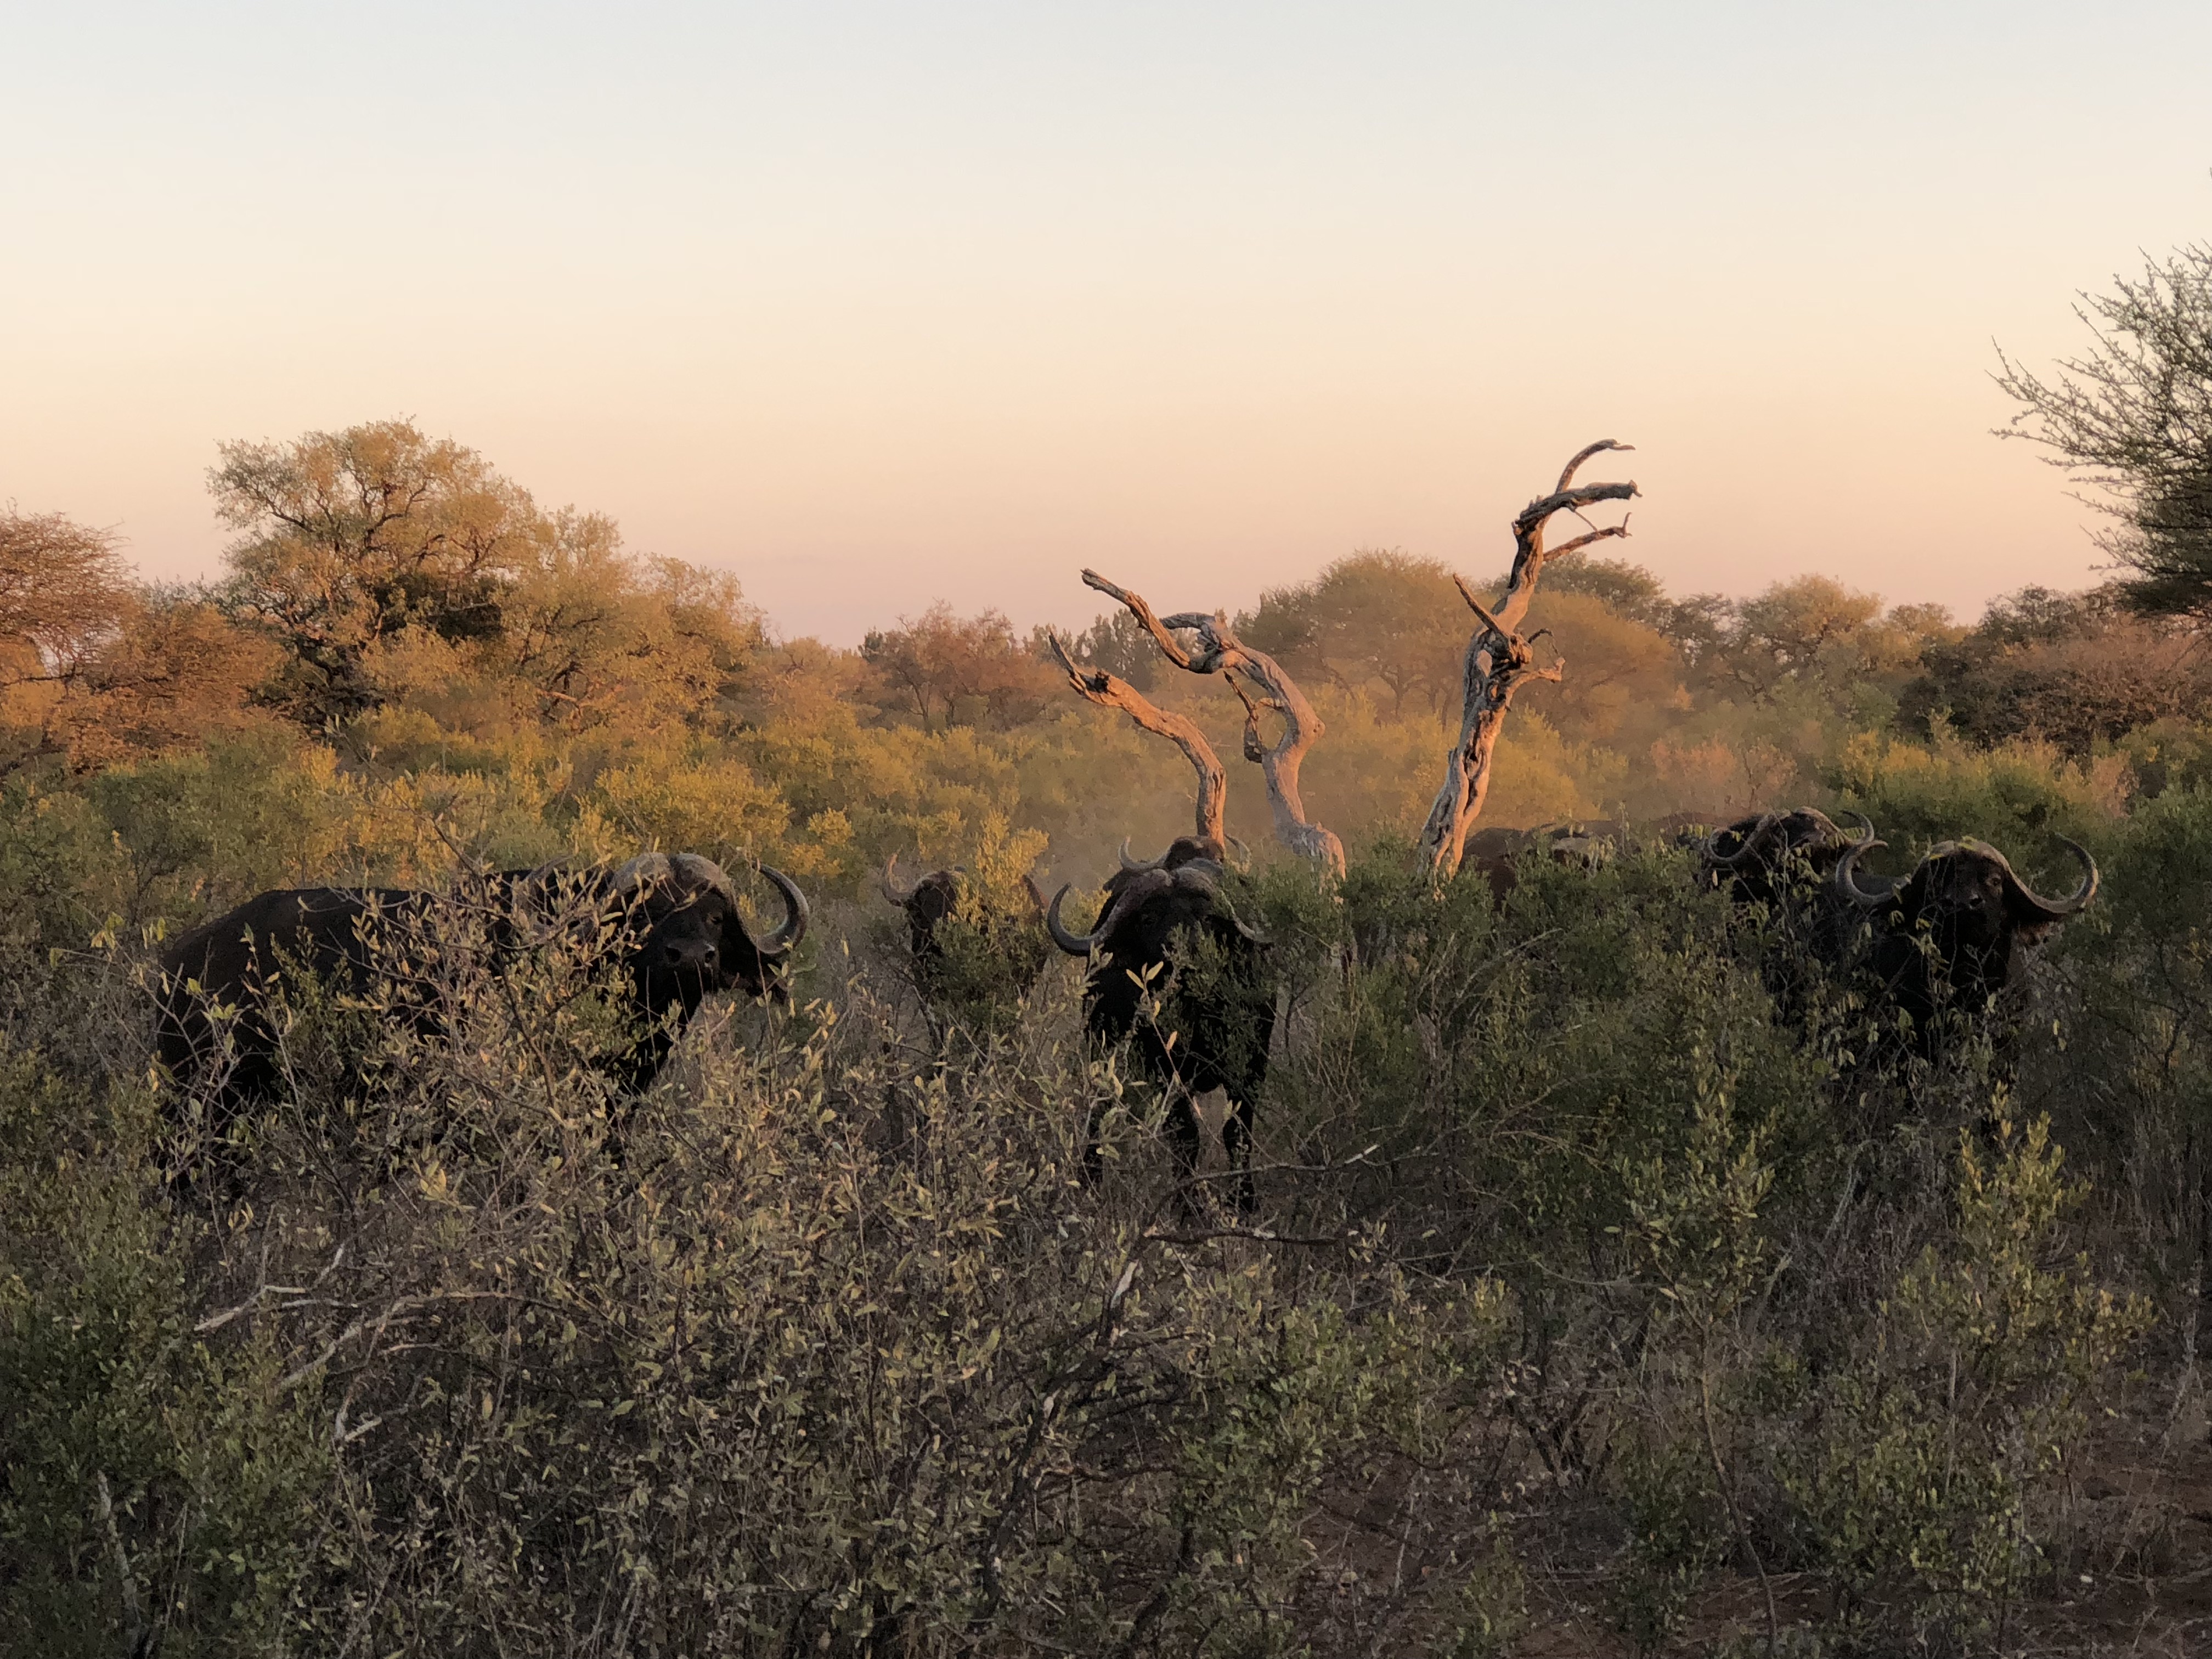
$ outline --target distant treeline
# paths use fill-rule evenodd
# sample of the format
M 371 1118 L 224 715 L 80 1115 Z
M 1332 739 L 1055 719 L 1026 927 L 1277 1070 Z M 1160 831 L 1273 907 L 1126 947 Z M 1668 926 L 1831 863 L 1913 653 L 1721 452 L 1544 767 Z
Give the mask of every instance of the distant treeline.
M 1037 629 L 1025 636 L 997 611 L 964 617 L 941 605 L 870 633 L 858 651 L 777 637 L 730 574 L 631 553 L 604 516 L 544 507 L 469 448 L 386 422 L 279 444 L 229 444 L 210 477 L 217 513 L 238 532 L 219 580 L 165 589 L 136 581 L 112 538 L 59 515 L 0 516 L 0 765 L 12 791 L 136 803 L 117 830 L 137 857 L 233 886 L 344 874 L 412 879 L 463 845 L 501 862 L 653 842 L 767 855 L 817 885 L 855 890 L 890 853 L 944 864 L 1009 842 L 1076 869 L 1127 836 L 1158 843 L 1187 825 L 1189 776 L 1170 750 L 1071 695 Z M 1966 627 L 1933 605 L 1885 603 L 1825 576 L 1790 578 L 1748 599 L 1673 595 L 1638 565 L 1582 555 L 1548 567 L 1526 630 L 1567 665 L 1561 683 L 1528 690 L 1504 740 L 1486 823 L 1711 811 L 1834 793 L 1869 769 L 2029 744 L 2112 803 L 2198 770 L 2212 659 L 2191 622 L 2130 609 L 2119 586 L 2072 596 L 2026 589 Z M 1445 566 L 1410 552 L 1357 551 L 1234 618 L 1240 635 L 1297 676 L 1328 725 L 1304 774 L 1314 815 L 1352 843 L 1415 828 L 1437 787 L 1470 623 Z M 1161 672 L 1156 647 L 1123 611 L 1068 634 L 1076 654 L 1190 714 L 1231 755 L 1243 712 L 1219 682 Z M 272 826 L 252 847 L 210 825 L 207 856 L 167 860 L 143 843 L 155 820 L 179 825 L 207 791 Z M 1256 776 L 1231 774 L 1230 830 L 1263 842 L 1267 819 Z M 405 827 L 428 811 L 445 840 Z

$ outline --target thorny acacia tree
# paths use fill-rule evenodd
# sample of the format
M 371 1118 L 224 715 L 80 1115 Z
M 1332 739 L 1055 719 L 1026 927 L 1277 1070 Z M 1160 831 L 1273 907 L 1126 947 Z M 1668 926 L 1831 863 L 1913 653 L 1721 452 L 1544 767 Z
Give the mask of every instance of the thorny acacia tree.
M 1448 757 L 1446 778 L 1425 824 L 1419 847 L 1432 869 L 1444 878 L 1457 872 L 1468 831 L 1480 813 L 1490 784 L 1494 750 L 1514 695 L 1527 680 L 1559 680 L 1565 662 L 1540 669 L 1534 666 L 1530 641 L 1518 634 L 1546 562 L 1627 532 L 1627 522 L 1590 529 L 1557 549 L 1547 550 L 1544 536 L 1550 520 L 1562 512 L 1576 513 L 1599 502 L 1634 498 L 1639 493 L 1634 481 L 1575 486 L 1573 477 L 1583 464 L 1597 453 L 1632 449 L 1611 439 L 1587 445 L 1566 463 L 1554 491 L 1529 503 L 1513 521 L 1516 555 L 1504 596 L 1493 612 L 1484 606 L 1463 580 L 1454 578 L 1479 624 L 1468 646 L 1463 676 L 1463 714 L 1460 738 Z
M 80 771 L 192 744 L 252 720 L 245 707 L 250 690 L 270 666 L 268 649 L 189 593 L 146 591 L 131 579 L 110 534 L 56 514 L 30 515 L 0 509 L 0 776 L 57 757 Z
M 2100 540 L 2118 562 L 2139 573 L 2125 587 L 2131 602 L 2148 612 L 2212 617 L 2212 246 L 2184 246 L 2135 280 L 2116 278 L 2116 294 L 2083 298 L 2075 313 L 2096 337 L 2086 356 L 2062 362 L 2055 381 L 2047 383 L 2003 356 L 1997 384 L 2024 406 L 1999 435 L 2026 437 L 2051 449 L 2050 461 L 2113 498 L 2096 504 L 2122 523 Z
M 7 653 L 9 678 L 59 676 L 111 640 L 132 599 L 130 574 L 112 534 L 78 524 L 61 514 L 22 514 L 10 508 L 0 514 L 0 653 Z
M 1378 687 L 1388 695 L 1391 718 L 1403 718 L 1411 709 L 1439 706 L 1456 686 L 1464 639 L 1450 609 L 1452 574 L 1442 562 L 1395 550 L 1365 550 L 1337 560 L 1310 581 L 1266 591 L 1256 611 L 1238 619 L 1240 635 L 1301 676 L 1320 677 L 1352 693 Z
M 526 563 L 541 519 L 527 493 L 497 475 L 477 453 L 449 441 L 428 439 L 406 422 L 380 422 L 332 433 L 312 433 L 290 444 L 226 443 L 210 479 L 220 516 L 245 534 L 229 551 L 236 606 L 282 641 L 295 665 L 285 700 L 309 723 L 351 716 L 379 706 L 386 696 L 378 661 L 383 647 L 410 629 L 447 641 L 485 638 L 500 631 L 502 593 Z
M 614 722 L 657 726 L 705 720 L 762 639 L 759 619 L 728 575 L 628 553 L 612 520 L 570 509 L 548 513 L 474 451 L 398 421 L 306 434 L 290 444 L 226 444 L 210 480 L 220 516 L 245 533 L 230 550 L 226 599 L 237 617 L 283 647 L 285 663 L 263 694 L 312 730 L 426 695 L 440 702 L 447 719 L 499 724 L 519 714 L 579 732 Z
M 1085 584 L 1124 605 L 1150 635 L 1170 664 L 1198 675 L 1221 673 L 1246 708 L 1243 755 L 1262 768 L 1277 837 L 1295 854 L 1319 863 L 1330 875 L 1341 877 L 1346 866 L 1341 841 L 1330 830 L 1307 818 L 1299 787 L 1298 774 L 1307 752 L 1326 727 L 1294 681 L 1273 658 L 1243 643 L 1223 615 L 1186 611 L 1160 618 L 1142 597 L 1086 568 L 1081 574 Z M 1265 744 L 1260 732 L 1260 713 L 1264 708 L 1282 714 L 1284 729 L 1273 744 Z M 1176 637 L 1180 632 L 1194 635 L 1196 649 L 1188 648 Z M 1239 676 L 1260 688 L 1257 700 L 1246 693 Z
M 1032 719 L 1045 700 L 1049 674 L 1018 641 L 1005 614 L 989 609 L 971 618 L 960 617 L 941 601 L 918 617 L 902 618 L 898 629 L 872 630 L 865 637 L 860 655 L 882 675 L 891 707 L 910 707 L 925 731 L 977 724 L 1002 727 Z

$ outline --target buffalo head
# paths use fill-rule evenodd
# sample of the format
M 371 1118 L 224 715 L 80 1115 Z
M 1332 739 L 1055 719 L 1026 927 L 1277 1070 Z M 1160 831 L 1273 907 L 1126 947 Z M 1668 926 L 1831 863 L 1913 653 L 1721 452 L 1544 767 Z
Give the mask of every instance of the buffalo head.
M 785 908 L 784 921 L 765 938 L 756 942 L 744 924 L 733 882 L 720 865 L 701 854 L 653 853 L 635 858 L 615 871 L 609 886 L 624 908 L 630 940 L 627 955 L 637 997 L 643 1011 L 654 1017 L 679 1004 L 689 1014 L 711 993 L 728 989 L 789 1000 L 781 972 L 809 924 L 808 902 L 794 883 L 779 871 L 763 865 L 762 874 L 780 890 Z
M 1863 829 L 1855 836 L 1817 809 L 1802 807 L 1787 812 L 1766 812 L 1736 821 L 1704 839 L 1701 859 L 1709 884 L 1725 887 L 1737 902 L 1774 903 L 1806 878 L 1826 877 L 1849 850 L 1873 844 L 1873 823 L 1856 812 Z
M 2039 945 L 2059 923 L 2088 906 L 2099 888 L 2099 868 L 2086 848 L 2060 837 L 2082 866 L 2082 878 L 2073 893 L 2060 900 L 2039 896 L 2017 875 L 2002 853 L 1979 841 L 1944 842 L 1932 848 L 1905 879 L 1862 876 L 1856 868 L 1862 855 L 1881 842 L 1870 840 L 1853 845 L 1836 865 L 1832 879 L 1836 895 L 1874 925 L 1873 965 L 1903 1010 L 1913 1017 L 1922 1052 L 1934 1054 L 1936 1016 L 1947 1006 L 1973 1013 L 1986 1008 L 2010 981 L 2018 946 Z

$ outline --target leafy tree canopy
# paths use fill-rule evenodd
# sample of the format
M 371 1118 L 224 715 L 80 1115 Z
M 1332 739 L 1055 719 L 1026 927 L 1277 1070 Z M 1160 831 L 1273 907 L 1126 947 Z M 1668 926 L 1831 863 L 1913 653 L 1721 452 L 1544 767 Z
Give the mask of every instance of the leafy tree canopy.
M 2116 277 L 2112 294 L 2082 296 L 2075 312 L 2094 337 L 2083 356 L 2062 361 L 2053 380 L 2043 380 L 2009 357 L 2002 358 L 1998 383 L 2021 406 L 2004 435 L 2023 436 L 2049 449 L 2051 462 L 2103 494 L 2102 507 L 2118 521 L 2102 544 L 2133 575 L 2121 588 L 2130 604 L 2148 613 L 2212 617 L 2212 246 L 2183 246 L 2163 261 L 2148 262 L 2140 278 Z

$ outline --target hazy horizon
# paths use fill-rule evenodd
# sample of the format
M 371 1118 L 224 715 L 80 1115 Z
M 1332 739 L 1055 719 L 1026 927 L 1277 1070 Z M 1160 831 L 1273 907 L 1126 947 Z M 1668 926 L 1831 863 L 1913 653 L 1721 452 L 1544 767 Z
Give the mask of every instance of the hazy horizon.
M 204 486 L 217 445 L 404 415 L 473 447 L 543 501 L 608 512 L 632 546 L 732 569 L 781 630 L 841 641 L 939 599 L 1033 623 L 1095 613 L 1076 571 L 1093 563 L 1172 608 L 1237 607 L 1360 546 L 1403 547 L 1479 576 L 1503 568 L 1506 521 L 1583 441 L 1615 436 L 1645 494 L 1621 553 L 1680 591 L 1747 592 L 1806 571 L 1972 616 L 1996 592 L 2096 580 L 2086 512 L 2029 448 L 1988 435 L 2012 411 L 1990 380 L 1997 344 L 2037 369 L 2079 347 L 2073 296 L 2203 233 L 2212 209 L 2212 107 L 2193 76 L 2212 46 L 2212 12 L 2176 5 L 1863 7 L 1813 16 L 1746 7 L 1079 7 L 536 8 L 392 5 L 368 19 L 265 7 L 18 9 L 0 27 L 13 74 L 0 201 L 13 256 L 0 266 L 0 500 L 116 527 L 151 576 L 211 574 L 225 541 Z

